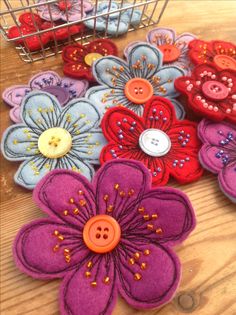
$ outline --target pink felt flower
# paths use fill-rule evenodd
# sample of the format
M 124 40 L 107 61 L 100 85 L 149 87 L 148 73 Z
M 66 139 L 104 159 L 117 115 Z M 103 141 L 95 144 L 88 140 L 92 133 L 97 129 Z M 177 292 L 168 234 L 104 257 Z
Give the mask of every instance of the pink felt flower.
M 188 198 L 180 191 L 170 188 L 151 189 L 151 178 L 147 169 L 139 162 L 124 160 L 108 162 L 99 170 L 91 184 L 86 178 L 75 172 L 63 170 L 52 171 L 41 180 L 34 192 L 34 198 L 38 206 L 49 216 L 32 222 L 21 229 L 16 238 L 14 246 L 14 252 L 15 260 L 19 268 L 31 276 L 41 279 L 63 278 L 60 293 L 60 307 L 62 315 L 88 315 L 111 314 L 119 293 L 129 304 L 136 308 L 146 309 L 157 307 L 169 301 L 175 292 L 180 280 L 180 262 L 171 247 L 183 241 L 195 227 L 195 216 Z

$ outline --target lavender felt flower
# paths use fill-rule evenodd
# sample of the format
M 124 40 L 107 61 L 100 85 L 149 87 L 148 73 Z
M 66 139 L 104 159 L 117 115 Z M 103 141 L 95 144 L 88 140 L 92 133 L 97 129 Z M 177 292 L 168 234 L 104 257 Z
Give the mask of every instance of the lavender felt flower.
M 202 165 L 207 169 L 213 173 L 218 174 L 218 178 L 220 187 L 224 194 L 234 202 L 236 202 L 236 126 L 227 122 L 214 122 L 204 119 L 200 123 L 198 129 L 199 136 L 203 143 L 203 145 L 199 153 L 199 157 Z
M 93 5 L 88 1 L 84 0 L 83 1 L 79 0 L 61 0 L 55 1 L 51 3 L 46 4 L 42 4 L 48 1 L 46 0 L 37 0 L 37 4 L 43 3 L 41 4 L 43 5 L 37 6 L 38 13 L 42 19 L 50 21 L 52 20 L 55 21 L 60 20 L 60 19 L 64 21 L 76 21 L 80 20 L 85 17 L 86 17 L 86 13 L 91 11 L 93 9 Z M 82 4 L 83 2 L 83 6 L 82 8 Z
M 52 71 L 45 71 L 37 74 L 31 78 L 27 85 L 15 85 L 5 89 L 2 95 L 3 100 L 9 105 L 13 107 L 10 111 L 10 117 L 15 123 L 21 122 L 20 113 L 20 108 L 23 98 L 31 91 L 35 90 L 39 90 L 47 92 L 57 97 L 57 98 L 62 107 L 70 100 L 74 98 L 83 97 L 88 87 L 88 81 L 84 80 L 76 80 L 71 78 L 65 77 L 60 77 L 56 72 Z
M 36 187 L 34 191 L 34 200 L 49 217 L 34 221 L 22 228 L 15 239 L 14 250 L 14 255 L 17 266 L 24 272 L 35 278 L 43 279 L 64 278 L 60 290 L 60 307 L 62 315 L 107 315 L 111 314 L 117 299 L 118 293 L 131 305 L 136 308 L 145 309 L 158 307 L 169 301 L 175 292 L 180 280 L 180 262 L 171 247 L 183 241 L 195 227 L 195 216 L 191 205 L 185 194 L 175 189 L 167 188 L 151 189 L 151 178 L 149 172 L 141 163 L 135 161 L 121 160 L 106 163 L 97 173 L 91 184 L 86 178 L 75 172 L 64 170 L 54 170 L 44 177 Z

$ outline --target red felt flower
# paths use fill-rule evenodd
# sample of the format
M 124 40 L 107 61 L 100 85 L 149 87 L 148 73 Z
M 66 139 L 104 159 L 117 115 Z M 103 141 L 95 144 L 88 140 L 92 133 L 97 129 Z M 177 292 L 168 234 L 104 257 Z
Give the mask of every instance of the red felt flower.
M 99 58 L 109 55 L 117 55 L 118 51 L 117 46 L 111 40 L 107 39 L 98 39 L 89 43 L 88 45 L 84 46 L 80 44 L 70 45 L 66 46 L 63 50 L 62 57 L 65 63 L 63 68 L 64 74 L 73 78 L 84 78 L 90 81 L 95 81 L 92 72 L 92 63 Z
M 116 107 L 107 111 L 102 121 L 102 126 L 103 132 L 108 141 L 108 145 L 103 148 L 100 157 L 100 161 L 102 164 L 111 159 L 124 158 L 142 161 L 147 167 L 152 174 L 153 184 L 154 186 L 164 185 L 168 182 L 170 174 L 182 184 L 191 182 L 198 179 L 202 175 L 203 171 L 200 165 L 197 157 L 200 146 L 200 142 L 197 136 L 196 123 L 186 120 L 177 120 L 175 114 L 174 108 L 170 101 L 161 97 L 153 97 L 145 106 L 143 117 L 139 117 L 132 111 L 123 107 Z
M 192 40 L 189 45 L 189 56 L 193 63 L 198 64 L 206 63 L 215 65 L 219 70 L 229 69 L 236 70 L 236 47 L 233 43 L 222 41 L 217 40 L 208 42 L 201 40 Z
M 204 117 L 207 117 L 212 120 L 219 121 L 224 119 L 236 123 L 236 71 L 228 69 L 219 71 L 216 67 L 208 64 L 203 64 L 195 67 L 191 76 L 185 76 L 175 79 L 175 88 L 180 91 L 188 97 L 188 105 L 198 114 Z

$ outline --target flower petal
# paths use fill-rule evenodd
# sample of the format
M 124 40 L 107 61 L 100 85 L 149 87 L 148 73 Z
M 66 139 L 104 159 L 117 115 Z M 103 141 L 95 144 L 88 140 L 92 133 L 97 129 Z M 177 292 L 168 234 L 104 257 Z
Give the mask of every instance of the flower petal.
M 149 248 L 150 254 L 147 256 L 142 255 L 142 262 L 146 263 L 147 267 L 146 269 L 142 271 L 139 264 L 129 265 L 127 260 L 120 258 L 119 264 L 117 261 L 118 271 L 120 275 L 118 279 L 118 290 L 122 297 L 132 306 L 136 308 L 152 308 L 160 306 L 170 300 L 174 294 L 178 286 L 180 279 L 180 264 L 177 257 L 170 249 L 162 247 L 161 245 L 147 244 L 145 247 L 143 244 L 138 246 L 140 253 Z M 134 278 L 136 274 L 141 274 L 141 280 L 135 280 Z M 135 246 L 130 241 L 130 247 L 128 248 L 135 250 Z
M 52 218 L 68 224 L 76 229 L 81 233 L 82 233 L 84 225 L 91 216 L 95 215 L 96 212 L 93 191 L 91 185 L 85 177 L 77 173 L 66 170 L 54 170 L 44 177 L 36 187 L 33 194 L 34 199 L 38 206 Z
M 16 237 L 14 245 L 14 256 L 17 266 L 24 272 L 33 277 L 44 279 L 50 279 L 62 277 L 67 274 L 69 270 L 73 270 L 84 258 L 88 256 L 89 251 L 83 242 L 82 237 L 75 228 L 66 225 L 60 222 L 56 222 L 50 219 L 45 218 L 31 222 L 32 223 L 26 225 L 21 229 Z M 70 250 L 70 261 L 66 261 L 64 253 L 65 248 Z M 58 239 L 57 232 L 63 236 L 63 240 Z
M 151 44 L 155 46 L 159 46 L 161 45 L 168 44 L 170 45 L 174 44 L 176 36 L 175 30 L 174 30 L 170 28 L 164 28 L 158 27 L 153 29 L 147 33 L 147 41 Z
M 21 107 L 19 106 L 15 106 L 17 107 L 13 107 L 9 112 L 9 115 L 11 119 L 14 123 L 18 123 L 22 122 L 20 115 L 21 109 Z
M 6 159 L 14 161 L 20 161 L 24 160 L 28 157 L 35 156 L 35 152 L 38 148 L 38 137 L 33 131 L 28 129 L 26 125 L 22 124 L 14 125 L 7 128 L 2 138 L 2 152 Z
M 92 75 L 91 71 L 91 67 L 86 65 L 87 64 L 79 63 L 65 63 L 63 67 L 63 70 L 64 74 L 70 77 L 77 79 L 85 79 L 89 81 L 94 81 L 93 75 Z
M 219 153 L 221 149 L 220 147 L 212 146 L 213 145 L 204 144 L 200 150 L 199 153 L 199 159 L 201 163 L 202 166 L 206 169 L 216 174 L 222 169 L 223 169 L 225 165 L 224 164 L 221 157 L 217 158 L 217 156 Z
M 193 41 L 192 40 L 196 39 L 196 36 L 190 33 L 183 33 L 177 37 L 175 41 L 175 45 L 183 52 L 188 51 L 188 46 L 189 42 Z
M 68 91 L 70 95 L 70 99 L 74 98 L 78 98 L 84 96 L 85 93 L 88 88 L 89 84 L 87 80 L 77 80 L 67 77 L 63 77 L 61 81 L 61 86 L 67 90 L 69 90 Z
M 170 99 L 170 100 L 172 104 L 173 105 L 174 105 L 176 117 L 179 120 L 183 120 L 185 118 L 186 114 L 184 107 L 180 102 L 175 99 L 171 98 L 173 99 Z
M 44 71 L 46 72 L 41 72 L 32 77 L 29 83 L 31 89 L 43 89 L 44 87 L 51 86 L 56 86 L 60 84 L 61 83 L 61 79 L 59 75 L 56 72 L 52 71 Z
M 236 203 L 236 191 L 235 187 L 236 179 L 236 162 L 234 162 L 229 165 L 226 166 L 219 174 L 219 181 L 220 187 L 222 190 L 231 201 Z
M 110 262 L 109 269 L 107 269 L 106 264 L 105 257 L 101 256 L 99 262 L 101 262 L 98 267 L 92 268 L 90 279 L 85 277 L 85 272 L 87 271 L 86 266 L 87 261 L 84 261 L 84 266 L 69 274 L 64 280 L 60 289 L 61 305 L 61 314 L 68 314 L 79 315 L 83 314 L 92 315 L 97 315 L 101 314 L 106 315 L 111 314 L 116 302 L 117 298 L 116 278 L 119 277 L 115 274 L 114 265 L 111 258 L 109 261 Z M 105 285 L 104 279 L 109 276 L 109 283 Z M 90 285 L 94 280 L 98 284 L 95 286 Z M 97 275 L 95 274 L 97 269 Z
M 73 45 L 69 45 L 64 47 L 62 53 L 62 57 L 65 62 L 71 63 L 77 65 L 75 64 L 82 63 L 83 65 L 84 61 L 84 57 L 89 53 L 89 49 L 88 51 L 87 46 L 84 46 L 80 44 L 75 44 Z
M 3 100 L 9 105 L 14 107 L 15 106 L 20 106 L 24 97 L 31 91 L 30 87 L 27 85 L 14 85 L 16 86 L 12 86 L 4 90 L 3 94 L 2 95 Z
M 33 91 L 28 94 L 24 99 L 22 105 L 21 117 L 23 121 L 27 126 L 33 130 L 38 134 L 40 134 L 45 130 L 52 127 L 56 126 L 57 121 L 61 108 L 56 98 L 50 94 L 44 92 L 38 91 Z

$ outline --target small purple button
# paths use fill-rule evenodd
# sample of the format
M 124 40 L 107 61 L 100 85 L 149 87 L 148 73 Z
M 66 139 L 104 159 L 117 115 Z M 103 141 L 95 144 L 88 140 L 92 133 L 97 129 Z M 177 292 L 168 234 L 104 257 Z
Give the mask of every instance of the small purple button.
M 47 87 L 43 87 L 41 90 L 49 93 L 53 95 L 57 98 L 59 102 L 62 106 L 66 104 L 69 101 L 70 97 L 69 93 L 65 88 L 57 86 L 45 86 Z

